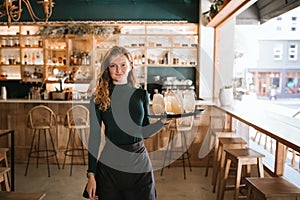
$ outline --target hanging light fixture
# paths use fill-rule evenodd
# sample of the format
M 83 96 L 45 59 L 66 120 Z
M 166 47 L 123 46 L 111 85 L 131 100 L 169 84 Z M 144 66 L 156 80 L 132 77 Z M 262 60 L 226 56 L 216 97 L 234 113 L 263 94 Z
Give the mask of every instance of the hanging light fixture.
M 37 3 L 42 5 L 43 7 L 44 12 L 45 16 L 44 18 L 37 17 L 34 12 L 31 5 L 29 0 L 3 0 L 3 2 L 0 6 L 0 18 L 7 16 L 7 24 L 9 27 L 12 21 L 16 22 L 20 20 L 23 9 L 22 8 L 22 4 L 23 2 L 26 6 L 33 21 L 43 21 L 47 22 L 50 17 L 52 14 L 52 7 L 54 7 L 54 3 L 52 0 L 48 0 L 38 1 Z

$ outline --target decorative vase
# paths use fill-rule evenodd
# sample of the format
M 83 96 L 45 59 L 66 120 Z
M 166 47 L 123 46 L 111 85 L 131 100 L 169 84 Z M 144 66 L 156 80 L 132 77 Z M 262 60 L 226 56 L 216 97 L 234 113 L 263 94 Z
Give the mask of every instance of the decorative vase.
M 219 92 L 219 100 L 221 104 L 221 105 L 226 106 L 228 106 L 232 104 L 233 102 L 233 89 L 232 87 L 230 88 L 221 88 Z

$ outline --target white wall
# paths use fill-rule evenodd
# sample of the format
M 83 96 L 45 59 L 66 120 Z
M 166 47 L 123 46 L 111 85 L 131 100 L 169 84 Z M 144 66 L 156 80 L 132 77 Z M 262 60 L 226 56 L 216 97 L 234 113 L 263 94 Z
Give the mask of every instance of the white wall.
M 225 85 L 233 84 L 233 77 L 234 55 L 234 44 L 235 22 L 235 18 L 227 23 L 221 27 L 220 40 L 219 69 L 214 69 L 214 28 L 204 27 L 204 18 L 201 18 L 200 23 L 200 65 L 199 69 L 200 75 L 200 81 L 199 97 L 205 99 L 209 99 L 218 97 L 219 89 Z M 201 3 L 202 8 L 203 8 L 201 13 L 209 8 L 210 3 L 209 0 L 202 0 Z
M 199 59 L 200 59 L 198 71 L 200 73 L 199 78 L 199 97 L 205 99 L 211 99 L 213 96 L 213 71 L 214 73 L 213 66 L 214 44 L 214 29 L 209 27 L 206 27 L 203 25 L 205 20 L 200 16 L 200 45 L 199 54 L 200 52 Z M 209 8 L 210 4 L 209 0 L 202 0 L 201 3 L 202 12 L 200 8 L 200 14 L 203 12 L 207 11 Z

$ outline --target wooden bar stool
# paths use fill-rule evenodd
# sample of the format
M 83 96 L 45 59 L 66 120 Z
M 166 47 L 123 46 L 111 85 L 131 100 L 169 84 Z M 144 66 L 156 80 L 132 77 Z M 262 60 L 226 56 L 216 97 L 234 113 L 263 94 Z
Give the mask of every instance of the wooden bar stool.
M 75 105 L 68 110 L 66 116 L 65 126 L 69 129 L 69 135 L 64 154 L 65 154 L 63 165 L 63 170 L 65 165 L 67 156 L 71 157 L 70 172 L 70 176 L 72 176 L 72 169 L 74 162 L 74 157 L 82 157 L 83 163 L 85 166 L 86 164 L 85 159 L 86 149 L 84 146 L 84 140 L 86 143 L 87 139 L 87 135 L 89 127 L 89 110 L 85 107 L 81 105 Z M 75 146 L 76 142 L 78 143 L 78 146 Z
M 28 169 L 30 162 L 31 157 L 36 158 L 36 167 L 38 167 L 39 162 L 39 158 L 46 158 L 48 170 L 48 177 L 50 177 L 50 168 L 49 157 L 55 157 L 58 169 L 60 169 L 57 155 L 57 151 L 56 151 L 52 134 L 54 129 L 56 134 L 57 130 L 57 125 L 56 116 L 52 109 L 43 105 L 39 105 L 34 107 L 29 111 L 28 122 L 29 128 L 31 128 L 33 135 L 30 150 L 28 154 L 28 158 L 25 172 L 25 176 L 27 175 Z M 41 145 L 41 136 L 44 136 L 44 146 Z
M 6 167 L 8 167 L 8 164 L 7 153 L 9 150 L 9 148 L 0 148 L 0 160 L 1 166 Z
M 166 166 L 170 166 L 171 162 L 174 159 L 178 160 L 182 160 L 184 179 L 186 179 L 185 159 L 186 161 L 187 159 L 190 171 L 192 171 L 190 159 L 190 154 L 188 150 L 187 139 L 186 134 L 190 131 L 191 131 L 193 126 L 194 120 L 194 116 L 187 116 L 189 117 L 184 117 L 176 119 L 175 118 L 175 122 L 170 124 L 168 128 L 170 131 L 169 139 L 164 159 L 163 164 L 161 171 L 161 175 L 162 177 L 163 173 L 165 166 Z M 181 143 L 180 146 L 180 150 L 176 149 L 174 142 L 175 141 L 175 137 L 179 136 L 180 133 L 180 139 Z M 166 164 L 166 160 L 168 159 L 169 160 L 167 165 Z
M 224 149 L 237 149 L 246 148 L 247 143 L 243 138 L 237 137 L 219 137 L 218 140 L 218 148 L 215 155 L 214 156 L 213 171 L 212 178 L 213 192 L 217 191 L 216 190 L 216 189 L 219 173 L 222 169 L 223 171 L 225 160 L 225 153 Z
M 300 188 L 299 188 L 286 180 L 280 177 L 270 177 L 262 178 L 254 177 L 248 178 L 248 177 L 244 179 L 248 188 L 248 192 L 247 199 L 250 200 L 295 200 L 300 199 Z
M 1 187 L 0 189 L 1 191 L 5 191 L 9 192 L 10 191 L 10 187 L 9 178 L 10 168 L 6 167 L 0 167 L 0 183 Z
M 235 133 L 237 132 L 226 129 L 226 123 L 225 116 L 210 116 L 209 130 L 208 134 L 210 134 L 210 142 L 209 147 L 211 150 L 209 157 L 208 156 L 206 167 L 205 176 L 208 176 L 210 165 L 211 159 L 213 164 L 214 164 L 216 158 L 218 147 L 219 142 L 218 138 L 221 137 L 233 137 L 237 134 Z
M 258 176 L 260 177 L 264 177 L 264 173 L 262 161 L 262 157 L 264 157 L 264 155 L 253 150 L 249 148 L 245 148 L 243 149 L 225 149 L 226 155 L 226 163 L 225 168 L 221 173 L 219 185 L 218 189 L 217 200 L 220 200 L 224 198 L 224 194 L 225 190 L 229 189 L 226 185 L 229 174 L 229 172 L 232 162 L 236 167 L 235 181 L 234 190 L 234 199 L 237 200 L 239 197 L 240 186 L 242 175 L 242 167 L 245 166 L 246 168 L 246 175 L 248 178 L 251 174 L 251 165 L 256 165 L 258 170 Z

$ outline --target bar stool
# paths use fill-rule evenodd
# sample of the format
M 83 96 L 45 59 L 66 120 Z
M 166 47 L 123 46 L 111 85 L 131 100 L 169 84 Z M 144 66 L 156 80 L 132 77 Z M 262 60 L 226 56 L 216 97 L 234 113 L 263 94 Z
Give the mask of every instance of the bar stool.
M 221 137 L 233 137 L 237 134 L 235 133 L 237 132 L 226 129 L 225 123 L 225 117 L 223 116 L 210 116 L 209 131 L 208 133 L 210 138 L 210 142 L 209 147 L 211 150 L 211 151 L 207 160 L 205 175 L 206 176 L 208 176 L 210 165 L 211 160 L 213 164 L 215 163 L 218 147 L 219 142 L 218 138 Z
M 281 200 L 293 199 L 295 200 L 300 199 L 300 188 L 299 188 L 286 180 L 280 177 L 267 177 L 263 178 L 253 177 L 250 178 L 248 177 L 244 179 L 248 188 L 248 192 L 247 199 L 250 200 L 274 200 L 272 199 Z
M 264 157 L 264 155 L 253 150 L 249 148 L 246 148 L 242 149 L 225 149 L 226 155 L 226 164 L 225 168 L 221 173 L 218 190 L 217 199 L 218 200 L 220 200 L 224 198 L 224 194 L 225 190 L 229 189 L 226 185 L 229 174 L 229 172 L 232 162 L 236 167 L 235 181 L 234 190 L 234 199 L 238 200 L 239 196 L 240 186 L 242 174 L 242 167 L 246 165 L 246 175 L 248 178 L 251 174 L 251 165 L 256 165 L 258 170 L 258 176 L 260 177 L 264 177 L 264 171 L 262 161 L 262 157 Z
M 60 168 L 57 155 L 52 135 L 52 129 L 55 129 L 55 132 L 57 132 L 57 127 L 56 116 L 54 112 L 48 107 L 43 105 L 39 105 L 34 107 L 29 111 L 28 122 L 29 128 L 31 128 L 33 135 L 31 143 L 30 150 L 28 154 L 28 159 L 26 168 L 25 173 L 25 177 L 27 174 L 29 165 L 31 157 L 36 158 L 36 167 L 38 167 L 39 158 L 46 158 L 47 162 L 48 172 L 48 177 L 50 177 L 50 168 L 49 157 L 55 157 L 58 168 L 59 170 Z M 41 135 L 45 136 L 44 137 L 44 147 L 40 146 Z M 48 143 L 50 142 L 51 147 L 48 149 Z
M 0 162 L 3 167 L 8 167 L 8 164 L 7 153 L 9 150 L 9 148 L 0 148 Z
M 75 105 L 68 110 L 66 116 L 65 126 L 69 129 L 69 134 L 64 155 L 65 155 L 63 165 L 63 170 L 65 165 L 67 155 L 71 157 L 70 172 L 70 177 L 72 174 L 73 158 L 76 157 L 82 157 L 83 161 L 83 164 L 86 165 L 85 158 L 85 148 L 82 140 L 87 138 L 86 137 L 89 126 L 89 110 L 85 107 L 81 105 Z M 75 147 L 76 143 L 76 139 L 79 140 L 80 145 Z
M 6 167 L 0 167 L 0 180 L 1 188 L 0 188 L 2 191 L 6 191 L 8 192 L 10 191 L 10 187 L 9 178 L 10 168 Z
M 226 155 L 224 150 L 227 149 L 237 149 L 246 148 L 247 143 L 243 138 L 237 137 L 221 137 L 217 139 L 219 140 L 218 147 L 214 160 L 212 178 L 213 192 L 217 191 L 216 190 L 216 188 L 219 175 L 220 177 L 220 173 L 223 169 L 225 164 L 225 155 Z
M 188 160 L 188 163 L 190 171 L 192 171 L 190 160 L 190 154 L 188 150 L 186 135 L 186 132 L 188 132 L 192 130 L 194 120 L 194 116 L 190 116 L 188 117 L 184 117 L 176 119 L 175 118 L 175 122 L 169 124 L 168 128 L 170 131 L 170 133 L 167 147 L 164 159 L 163 166 L 161 170 L 161 175 L 162 177 L 165 166 L 166 161 L 167 157 L 169 159 L 168 166 L 169 168 L 171 163 L 171 159 L 176 158 L 179 152 L 182 155 L 176 160 L 182 160 L 183 171 L 184 175 L 184 179 L 186 179 L 185 159 L 186 160 Z M 175 135 L 178 136 L 176 135 L 180 134 L 181 146 L 181 150 L 176 150 L 174 146 L 174 141 Z M 175 157 L 174 154 L 172 158 L 172 155 L 174 153 L 175 153 Z

